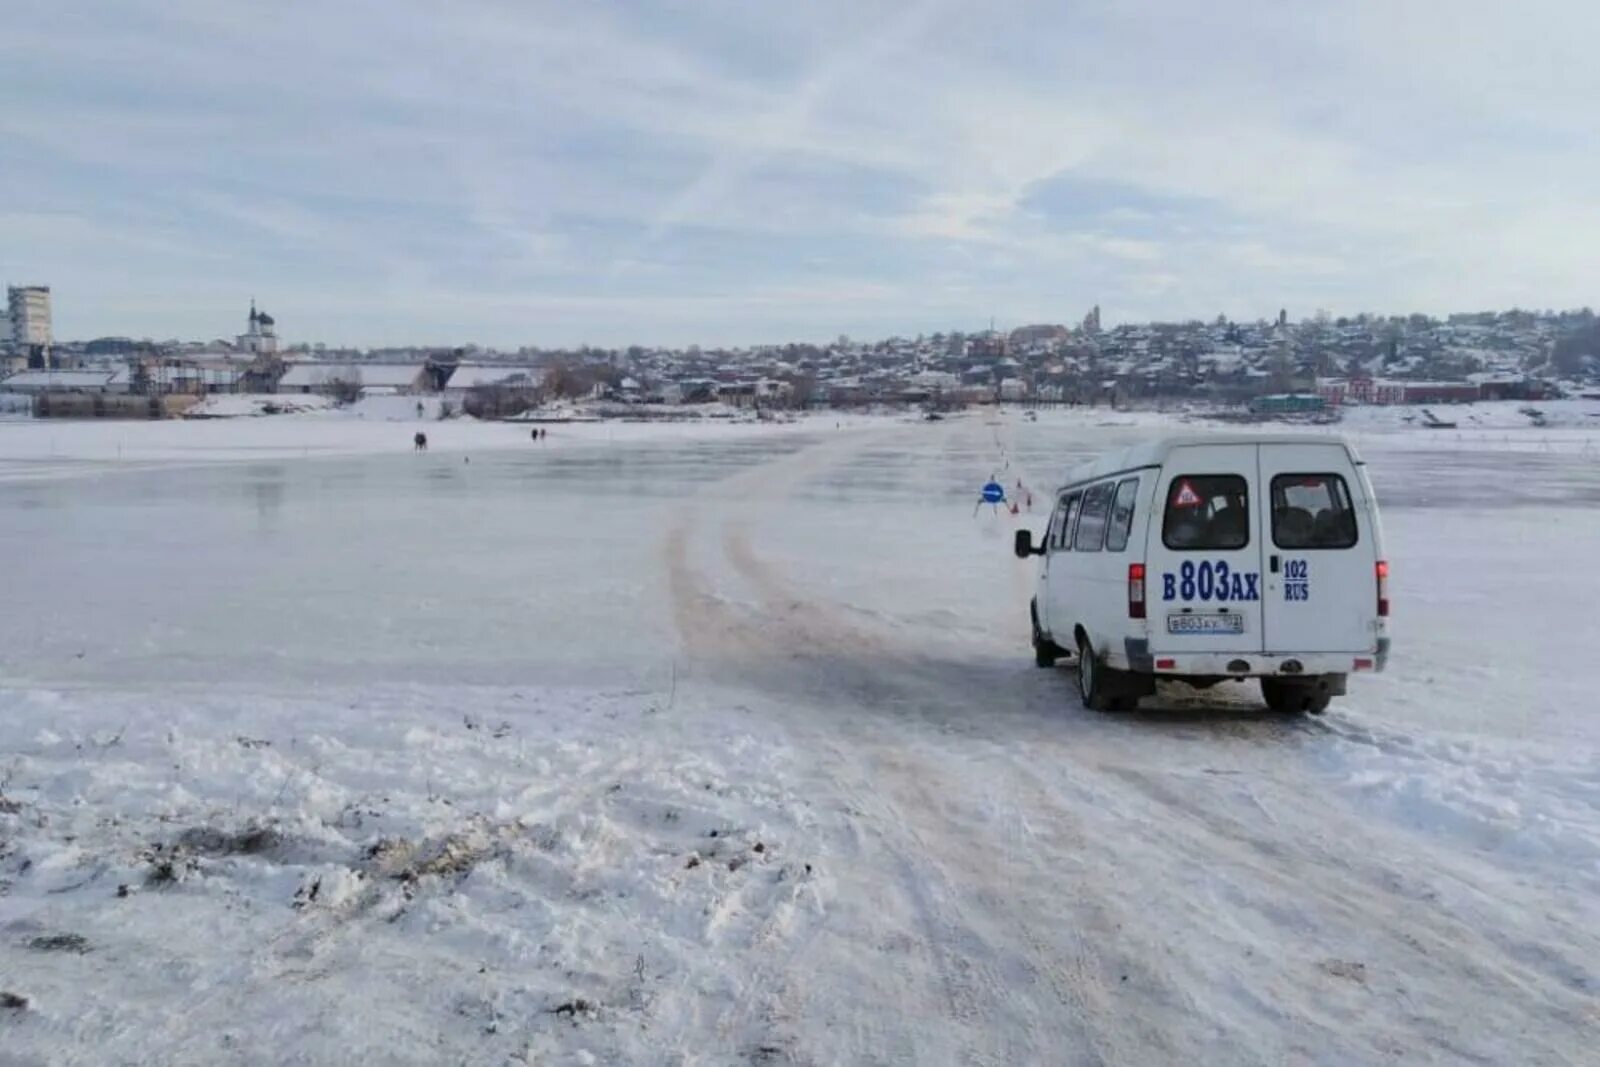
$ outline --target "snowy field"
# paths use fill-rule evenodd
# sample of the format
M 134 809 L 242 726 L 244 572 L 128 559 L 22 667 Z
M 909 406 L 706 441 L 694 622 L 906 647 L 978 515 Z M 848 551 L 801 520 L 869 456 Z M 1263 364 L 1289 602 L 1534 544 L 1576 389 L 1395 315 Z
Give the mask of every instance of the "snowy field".
M 1132 716 L 1084 711 L 1069 672 L 1033 668 L 1025 615 L 1034 564 L 1011 557 L 1011 532 L 1046 515 L 973 515 L 976 489 L 990 473 L 1043 490 L 1075 460 L 1150 432 L 1175 417 L 1084 412 L 973 414 L 938 423 L 818 417 L 793 425 L 574 425 L 535 445 L 524 427 L 429 423 L 430 452 L 410 452 L 410 425 L 316 416 L 141 424 L 3 423 L 0 434 L 0 1064 L 209 1063 L 600 1064 L 1590 1064 L 1600 1029 L 1600 626 L 1600 431 L 1583 412 L 1543 429 L 1479 406 L 1489 423 L 1428 432 L 1379 416 L 1351 423 L 1383 503 L 1395 605 L 1395 658 L 1318 719 L 1280 720 L 1243 687 L 1165 691 Z

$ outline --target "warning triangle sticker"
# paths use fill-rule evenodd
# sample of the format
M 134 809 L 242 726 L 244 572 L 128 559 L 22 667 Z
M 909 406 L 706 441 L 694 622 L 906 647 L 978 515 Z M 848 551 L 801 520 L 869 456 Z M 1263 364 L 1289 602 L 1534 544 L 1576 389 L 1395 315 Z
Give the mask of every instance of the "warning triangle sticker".
M 1172 500 L 1172 506 L 1182 508 L 1199 507 L 1202 503 L 1202 499 L 1189 482 L 1185 480 L 1178 484 L 1177 491 Z

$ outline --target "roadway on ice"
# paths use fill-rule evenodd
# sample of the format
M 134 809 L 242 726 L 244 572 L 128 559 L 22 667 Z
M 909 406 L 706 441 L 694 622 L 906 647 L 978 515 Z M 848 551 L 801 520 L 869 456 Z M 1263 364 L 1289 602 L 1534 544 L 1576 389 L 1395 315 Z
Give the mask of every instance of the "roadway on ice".
M 1276 719 L 1244 688 L 1164 693 L 1136 715 L 1097 716 L 1078 705 L 1069 671 L 1036 671 L 1025 641 L 1032 566 L 1010 556 L 1011 517 L 971 507 L 986 477 L 1033 487 L 1039 529 L 1051 479 L 1077 458 L 1149 430 L 1089 414 L 791 426 L 561 441 L 544 454 L 476 427 L 469 464 L 441 427 L 429 456 L 298 457 L 0 483 L 0 547 L 36 546 L 27 569 L 10 573 L 0 640 L 0 987 L 30 1001 L 0 1021 L 20 1063 L 213 1058 L 240 1062 L 945 1063 L 1584 1062 L 1600 1015 L 1600 742 L 1588 608 L 1600 586 L 1584 548 L 1600 542 L 1600 476 L 1587 441 L 1362 439 L 1385 514 L 1396 607 L 1394 664 L 1313 720 Z

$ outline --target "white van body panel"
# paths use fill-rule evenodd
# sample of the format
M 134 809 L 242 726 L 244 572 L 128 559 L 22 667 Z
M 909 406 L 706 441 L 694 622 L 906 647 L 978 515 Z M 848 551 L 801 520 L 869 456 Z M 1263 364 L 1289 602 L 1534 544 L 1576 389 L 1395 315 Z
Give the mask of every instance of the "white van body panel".
M 1070 589 L 1063 598 L 1076 607 L 1075 621 L 1087 631 L 1091 645 L 1098 649 L 1113 644 L 1121 645 L 1123 637 L 1134 621 L 1127 618 L 1127 570 L 1129 563 L 1140 560 L 1136 522 L 1124 549 L 1117 551 L 1074 552 L 1065 554 L 1070 560 L 1068 583 Z M 1151 507 L 1155 470 L 1122 472 L 1109 481 L 1119 487 L 1126 482 L 1136 482 L 1134 493 L 1134 516 Z
M 1149 583 L 1147 597 L 1152 649 L 1164 651 L 1258 653 L 1265 651 L 1263 624 L 1263 590 L 1260 542 L 1250 520 L 1262 509 L 1254 506 L 1257 496 L 1253 485 L 1259 446 L 1253 443 L 1181 444 L 1170 449 L 1156 479 L 1158 491 L 1143 520 Z M 1238 480 L 1251 505 L 1237 516 L 1243 531 L 1243 544 L 1236 548 L 1204 547 L 1169 547 L 1164 540 L 1163 519 L 1168 498 L 1209 479 L 1226 478 Z M 1168 628 L 1187 619 L 1203 622 L 1213 618 L 1240 622 L 1239 633 L 1171 633 Z M 1211 500 L 1186 510 L 1203 519 L 1210 508 Z M 1219 510 L 1210 520 L 1214 524 L 1225 518 Z
M 1259 451 L 1259 485 L 1270 495 L 1279 483 L 1294 483 L 1300 475 L 1310 475 L 1315 480 L 1336 475 L 1348 489 L 1355 514 L 1354 544 L 1346 547 L 1280 545 L 1273 533 L 1273 507 L 1256 508 L 1257 526 L 1266 557 L 1265 652 L 1281 654 L 1342 652 L 1372 653 L 1378 633 L 1375 566 L 1384 557 L 1369 488 L 1346 449 L 1333 444 L 1263 446 Z
M 1035 600 L 1040 632 L 1061 648 L 1073 650 L 1081 633 L 1105 666 L 1126 671 L 1199 676 L 1343 675 L 1354 670 L 1381 669 L 1388 649 L 1387 621 L 1377 615 L 1376 565 L 1385 557 L 1376 503 L 1363 466 L 1350 445 L 1338 436 L 1290 434 L 1215 434 L 1163 438 L 1101 457 L 1072 471 L 1056 498 Z M 1084 506 L 1099 486 L 1120 487 L 1131 480 L 1134 509 L 1125 547 L 1092 535 L 1097 516 Z M 1145 567 L 1145 618 L 1130 617 L 1129 564 Z M 1066 526 L 1062 501 L 1077 498 Z M 1172 531 L 1165 521 L 1170 502 L 1174 515 Z

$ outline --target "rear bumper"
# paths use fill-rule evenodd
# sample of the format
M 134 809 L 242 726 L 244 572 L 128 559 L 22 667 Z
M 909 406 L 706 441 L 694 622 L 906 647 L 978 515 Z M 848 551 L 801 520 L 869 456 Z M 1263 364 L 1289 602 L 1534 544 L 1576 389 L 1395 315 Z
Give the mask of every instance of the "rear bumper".
M 1286 677 L 1373 672 L 1382 670 L 1388 658 L 1389 641 L 1386 637 L 1378 640 L 1371 651 L 1342 653 L 1253 653 L 1152 651 L 1146 639 L 1126 639 L 1120 654 L 1108 649 L 1104 658 L 1108 667 L 1162 676 L 1247 677 Z

